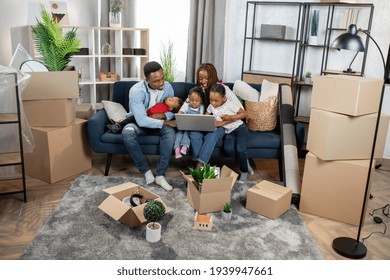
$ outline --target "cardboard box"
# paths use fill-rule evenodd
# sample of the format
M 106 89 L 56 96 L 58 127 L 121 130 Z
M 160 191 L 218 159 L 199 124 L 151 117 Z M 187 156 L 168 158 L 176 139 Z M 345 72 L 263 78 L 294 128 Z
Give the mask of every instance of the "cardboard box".
M 311 107 L 314 108 L 353 116 L 357 116 L 374 113 L 378 112 L 383 80 L 357 76 L 341 75 L 326 75 L 322 76 L 317 76 L 313 78 L 313 89 L 311 103 Z
M 23 101 L 23 108 L 30 126 L 35 127 L 60 127 L 69 126 L 74 120 L 76 116 L 75 105 L 71 99 L 50 99 L 45 100 L 29 100 Z
M 323 161 L 310 152 L 306 156 L 302 185 L 300 204 L 300 211 L 338 221 L 354 225 L 359 225 L 368 173 L 369 160 L 343 161 Z M 373 175 L 375 163 L 373 164 L 372 173 Z
M 311 109 L 310 123 L 308 132 L 307 149 L 323 160 L 345 160 L 368 159 L 371 157 L 372 148 L 377 117 L 376 113 L 367 115 L 354 117 L 316 109 Z M 377 137 L 375 152 L 375 158 L 382 158 L 384 150 L 390 117 L 389 115 L 382 114 Z
M 188 181 L 187 188 L 187 200 L 197 212 L 201 214 L 220 211 L 222 210 L 225 203 L 227 202 L 231 202 L 231 190 L 238 176 L 238 174 L 233 171 L 226 166 L 223 166 L 220 174 L 220 178 L 212 179 L 208 179 L 204 180 L 200 192 L 198 189 L 194 180 L 191 175 L 185 175 L 181 170 L 182 176 Z
M 86 131 L 85 127 L 87 120 L 75 119 L 74 123 L 67 127 L 30 127 L 35 141 L 35 148 L 33 152 L 24 154 L 26 174 L 49 183 L 54 183 L 87 170 L 91 169 L 91 153 L 89 145 L 86 138 Z
M 276 219 L 288 210 L 291 204 L 292 190 L 283 186 L 264 180 L 247 190 L 246 208 L 252 211 L 264 216 L 272 219 Z
M 151 199 L 157 200 L 163 203 L 167 211 L 169 210 L 159 196 L 143 188 L 138 185 L 130 182 L 111 187 L 103 190 L 110 195 L 97 207 L 114 219 L 118 221 L 131 227 L 136 227 L 146 222 L 147 221 L 144 216 L 143 211 L 146 204 L 146 200 Z M 133 207 L 121 201 L 122 199 L 133 194 L 139 194 L 143 196 L 141 200 L 141 205 Z
M 79 82 L 78 75 L 78 71 L 53 71 L 49 72 L 33 72 L 29 73 L 31 77 L 25 89 L 22 94 L 22 100 L 34 100 L 57 99 L 66 99 L 79 98 L 79 88 L 78 84 Z
M 82 103 L 84 104 L 77 104 L 75 105 L 76 115 L 77 118 L 88 120 L 93 114 L 94 112 L 92 104 Z

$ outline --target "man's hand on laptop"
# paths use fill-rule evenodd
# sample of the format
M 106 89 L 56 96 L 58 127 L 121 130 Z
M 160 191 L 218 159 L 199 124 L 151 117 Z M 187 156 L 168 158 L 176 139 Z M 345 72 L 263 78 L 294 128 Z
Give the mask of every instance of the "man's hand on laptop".
M 164 121 L 163 126 L 167 126 L 176 127 L 176 120 L 173 120 L 169 121 Z

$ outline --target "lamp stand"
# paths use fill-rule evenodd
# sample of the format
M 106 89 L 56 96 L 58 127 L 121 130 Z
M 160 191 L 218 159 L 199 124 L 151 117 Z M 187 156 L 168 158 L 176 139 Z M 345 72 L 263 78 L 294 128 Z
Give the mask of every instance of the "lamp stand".
M 365 245 L 360 241 L 360 236 L 365 214 L 366 203 L 367 201 L 370 183 L 371 174 L 373 165 L 375 149 L 380 120 L 383 101 L 384 94 L 385 90 L 385 85 L 383 81 L 382 89 L 380 97 L 379 106 L 377 114 L 376 125 L 374 134 L 372 147 L 365 190 L 360 219 L 358 230 L 357 238 L 353 239 L 349 237 L 340 237 L 333 240 L 332 246 L 335 251 L 339 254 L 345 257 L 355 259 L 360 259 L 365 257 L 367 253 L 367 249 Z M 364 30 L 358 29 L 367 35 L 376 45 L 380 53 L 382 59 L 384 70 L 386 67 L 384 57 L 382 52 L 379 46 L 376 41 L 372 38 L 370 34 Z
M 335 239 L 334 238 L 332 246 L 335 251 L 339 254 L 345 257 L 353 259 L 360 259 L 365 257 L 367 253 L 367 249 L 365 245 L 361 242 L 355 239 L 347 237 L 340 237 Z

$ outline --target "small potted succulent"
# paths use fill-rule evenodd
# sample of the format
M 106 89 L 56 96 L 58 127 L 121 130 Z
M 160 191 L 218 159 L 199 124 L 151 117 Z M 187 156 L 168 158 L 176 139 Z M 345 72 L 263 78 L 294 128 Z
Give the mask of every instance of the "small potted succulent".
M 222 220 L 225 221 L 230 221 L 232 216 L 232 209 L 231 204 L 230 202 L 226 202 L 224 205 L 222 212 Z
M 144 208 L 144 211 L 143 211 L 145 219 L 149 222 L 146 226 L 146 240 L 149 242 L 158 242 L 161 238 L 161 224 L 156 222 L 162 220 L 165 215 L 165 208 L 162 202 L 161 202 L 157 200 L 149 200 Z
M 306 72 L 304 80 L 305 84 L 311 84 L 312 74 L 309 70 L 308 72 Z
M 196 168 L 189 168 L 189 171 L 191 175 L 197 184 L 198 190 L 201 191 L 202 184 L 204 179 L 213 179 L 217 177 L 216 173 L 215 172 L 215 167 L 210 167 L 210 163 L 206 164 L 202 167 Z

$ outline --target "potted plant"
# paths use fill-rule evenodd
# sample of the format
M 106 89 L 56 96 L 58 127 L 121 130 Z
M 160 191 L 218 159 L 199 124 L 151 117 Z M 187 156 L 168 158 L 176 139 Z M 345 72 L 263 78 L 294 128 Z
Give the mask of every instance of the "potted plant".
M 215 167 L 210 167 L 210 163 L 206 164 L 202 167 L 196 168 L 189 168 L 189 171 L 191 175 L 195 181 L 197 185 L 199 191 L 201 191 L 201 187 L 204 179 L 212 179 L 217 177 L 215 173 Z
M 311 80 L 312 74 L 310 71 L 307 71 L 305 75 L 305 76 L 304 80 L 305 84 L 311 84 Z
M 121 27 L 121 11 L 125 9 L 125 1 L 123 0 L 110 0 L 110 5 L 109 22 L 109 26 L 112 27 Z
M 149 200 L 144 208 L 144 216 L 149 223 L 146 226 L 146 240 L 149 242 L 156 242 L 160 240 L 161 236 L 161 224 L 157 223 L 158 221 L 162 220 L 165 215 L 165 208 L 162 202 L 161 202 L 157 200 Z
M 232 214 L 232 210 L 230 202 L 226 202 L 223 208 L 222 213 L 222 219 L 223 221 L 227 221 L 231 220 Z
M 66 68 L 71 60 L 74 53 L 79 51 L 81 43 L 80 39 L 76 37 L 76 28 L 72 28 L 69 32 L 63 35 L 63 30 L 60 24 L 51 18 L 50 14 L 42 7 L 41 17 L 41 21 L 38 21 L 36 26 L 32 28 L 32 34 L 35 46 L 42 57 L 42 63 L 47 67 L 49 71 L 61 71 Z
M 175 73 L 174 75 L 175 67 L 175 60 L 173 52 L 173 43 L 169 40 L 167 44 L 168 45 L 162 44 L 160 53 L 160 57 L 161 63 L 164 73 L 165 81 L 169 82 L 173 82 L 175 78 Z

